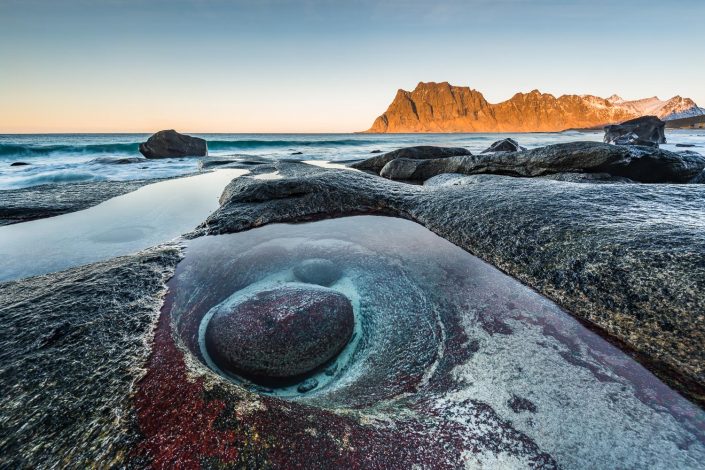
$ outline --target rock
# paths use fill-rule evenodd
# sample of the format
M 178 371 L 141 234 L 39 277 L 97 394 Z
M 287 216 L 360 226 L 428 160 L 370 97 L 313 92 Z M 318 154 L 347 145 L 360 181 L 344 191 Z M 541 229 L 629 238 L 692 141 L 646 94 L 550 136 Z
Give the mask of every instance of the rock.
M 136 157 L 116 158 L 104 157 L 100 157 L 89 161 L 88 163 L 99 164 L 123 164 L 142 163 L 146 162 L 145 158 Z
M 428 187 L 443 186 L 460 186 L 470 184 L 480 184 L 488 182 L 493 182 L 498 179 L 507 178 L 513 178 L 513 177 L 498 175 L 487 174 L 469 175 L 465 175 L 457 173 L 443 173 L 423 181 L 423 185 Z
M 371 151 L 370 150 L 370 154 L 375 154 L 382 153 L 382 151 L 378 149 L 376 149 Z
M 322 365 L 340 352 L 352 334 L 354 325 L 354 316 L 351 303 L 343 294 L 327 288 L 305 284 L 291 283 L 281 287 L 262 291 L 236 305 L 224 305 L 214 314 L 206 329 L 205 338 L 206 347 L 211 357 L 218 366 L 229 372 L 262 379 L 279 379 L 295 377 L 311 371 Z
M 303 155 L 303 152 L 297 151 L 295 152 L 293 152 L 289 155 Z
M 507 404 L 515 413 L 519 413 L 525 411 L 536 413 L 538 410 L 535 404 L 529 400 L 525 398 L 513 395 Z
M 305 260 L 294 267 L 293 271 L 296 277 L 302 282 L 327 286 L 331 285 L 341 277 L 342 273 L 339 267 L 329 260 L 316 258 Z
M 652 146 L 656 147 L 660 144 L 666 143 L 665 135 L 664 131 L 666 123 L 655 116 L 644 116 L 623 122 L 622 124 L 606 126 L 604 129 L 605 133 L 604 140 L 605 143 L 613 143 L 617 145 L 631 145 Z
M 317 380 L 313 378 L 308 378 L 310 379 L 307 379 L 301 384 L 297 387 L 297 391 L 300 393 L 306 393 L 314 389 L 318 386 L 318 382 Z
M 107 200 L 135 190 L 145 185 L 160 181 L 156 179 L 148 179 L 146 180 L 86 182 L 60 184 L 47 184 L 12 190 L 0 190 L 0 226 L 51 217 L 81 210 L 94 206 Z
M 218 167 L 229 168 L 248 169 L 252 167 L 273 162 L 270 160 L 262 157 L 242 155 L 244 156 L 232 157 L 208 157 L 200 159 L 198 165 L 199 165 L 199 169 L 204 170 Z
M 630 146 L 620 146 L 591 142 L 576 142 L 553 145 L 521 152 L 505 152 L 479 156 L 452 157 L 426 160 L 395 159 L 386 164 L 380 174 L 388 179 L 422 181 L 443 173 L 480 174 L 484 173 L 531 177 L 570 172 L 585 173 L 606 173 L 612 176 L 625 178 L 644 183 L 687 183 L 700 173 L 705 167 L 705 157 L 695 152 L 684 152 L 676 153 L 654 148 Z
M 11 167 L 24 166 L 30 165 L 29 163 L 25 162 L 17 161 L 19 162 L 14 162 L 10 164 Z
M 355 169 L 371 171 L 378 173 L 386 164 L 395 159 L 402 158 L 419 160 L 432 159 L 462 155 L 472 155 L 466 148 L 456 148 L 429 146 L 417 146 L 413 147 L 408 147 L 389 152 L 379 156 L 370 158 L 361 162 L 350 165 Z
M 140 144 L 139 151 L 147 158 L 165 158 L 176 157 L 199 156 L 207 156 L 208 152 L 206 140 L 182 134 L 172 130 L 162 130 L 153 135 L 144 143 Z
M 332 376 L 336 373 L 338 368 L 338 364 L 336 363 L 335 363 L 330 366 L 326 368 L 324 372 L 326 376 Z
M 538 178 L 574 183 L 597 184 L 611 184 L 615 183 L 630 184 L 638 184 L 637 182 L 628 178 L 618 176 L 614 176 L 607 173 L 557 173 L 541 176 Z
M 689 148 L 696 147 L 696 145 L 692 144 L 685 144 L 679 143 L 674 146 L 678 147 L 682 147 Z
M 505 138 L 507 139 L 500 140 L 493 143 L 490 147 L 480 153 L 484 154 L 486 153 L 503 152 L 515 152 L 519 151 L 526 150 L 526 148 L 520 146 L 516 140 L 509 138 Z
M 695 184 L 705 184 L 705 170 L 691 180 L 690 183 Z
M 398 180 L 416 180 L 423 179 L 416 177 L 420 162 L 426 161 L 406 158 L 398 158 L 391 161 L 384 166 L 380 172 L 380 176 L 391 179 Z M 437 163 L 433 167 L 438 168 L 440 173 L 448 173 L 453 172 L 454 167 L 447 159 L 435 159 L 430 161 Z M 441 165 L 441 160 L 445 163 L 449 163 L 450 166 Z
M 692 222 L 705 217 L 703 185 L 571 184 L 539 178 L 518 178 L 502 175 L 481 175 L 482 181 L 476 184 L 409 185 L 360 172 L 320 169 L 301 164 L 277 164 L 271 171 L 277 170 L 283 179 L 264 181 L 245 176 L 232 181 L 222 194 L 221 205 L 192 236 L 237 232 L 268 224 L 337 217 L 343 214 L 376 214 L 401 217 L 418 222 L 457 245 L 491 263 L 569 310 L 575 316 L 598 327 L 604 334 L 627 345 L 640 362 L 672 386 L 700 404 L 705 404 L 705 327 L 699 313 L 705 310 L 705 298 L 701 294 L 705 285 L 705 239 L 701 226 Z M 571 159 L 593 161 L 592 151 L 600 155 L 606 147 L 624 157 L 643 154 L 643 149 L 591 143 L 562 146 L 575 152 Z M 483 159 L 507 161 L 520 155 L 545 155 L 546 149 L 478 157 Z M 479 178 L 454 175 L 455 181 Z M 663 150 L 648 149 L 648 154 L 661 155 Z

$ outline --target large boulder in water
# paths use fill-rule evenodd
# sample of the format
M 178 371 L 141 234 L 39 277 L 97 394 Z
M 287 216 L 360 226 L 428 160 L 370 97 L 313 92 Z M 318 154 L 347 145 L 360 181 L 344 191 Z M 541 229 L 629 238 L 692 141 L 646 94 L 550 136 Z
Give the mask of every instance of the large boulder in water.
M 622 123 L 618 125 L 611 125 L 604 128 L 605 131 L 604 142 L 619 145 L 631 145 L 652 146 L 656 147 L 660 144 L 666 143 L 665 132 L 665 122 L 654 116 L 643 116 Z
M 199 156 L 207 156 L 208 152 L 206 140 L 178 133 L 174 130 L 162 130 L 153 135 L 144 143 L 140 144 L 139 151 L 147 158 L 163 158 L 176 157 Z
M 373 171 L 378 174 L 384 166 L 391 161 L 400 158 L 420 160 L 442 158 L 454 156 L 468 156 L 472 153 L 465 148 L 451 147 L 423 146 L 415 146 L 400 149 L 367 159 L 361 162 L 352 164 L 351 167 L 361 170 Z
M 391 161 L 385 165 L 380 174 L 385 177 L 396 180 L 424 181 L 434 176 L 444 173 L 477 174 L 495 174 L 528 177 L 542 176 L 558 173 L 603 173 L 644 183 L 689 183 L 705 169 L 705 157 L 695 152 L 687 152 L 676 153 L 654 148 L 631 146 L 617 146 L 592 142 L 576 142 L 553 145 L 521 152 L 502 152 L 489 155 L 454 157 L 426 160 L 399 159 Z
M 520 146 L 516 140 L 510 138 L 506 138 L 495 142 L 488 148 L 481 152 L 482 154 L 500 152 L 514 152 L 519 151 L 526 150 L 526 148 Z
M 225 371 L 266 380 L 284 379 L 299 376 L 313 370 L 322 365 L 339 353 L 350 339 L 354 328 L 354 315 L 351 303 L 347 297 L 335 290 L 310 284 L 290 283 L 282 287 L 262 291 L 234 306 L 226 305 L 219 307 L 207 326 L 205 337 L 206 348 L 214 361 Z

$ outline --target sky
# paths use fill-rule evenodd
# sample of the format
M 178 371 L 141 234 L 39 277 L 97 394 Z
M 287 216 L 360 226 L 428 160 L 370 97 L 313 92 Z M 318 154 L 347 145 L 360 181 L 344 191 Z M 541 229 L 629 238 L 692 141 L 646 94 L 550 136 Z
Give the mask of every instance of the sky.
M 172 127 L 183 132 L 349 132 L 365 130 L 387 108 L 398 88 L 412 90 L 419 81 L 443 81 L 480 90 L 491 103 L 506 100 L 516 92 L 536 89 L 553 94 L 593 94 L 606 97 L 616 93 L 625 98 L 687 96 L 705 107 L 705 0 L 354 0 L 260 1 L 182 0 L 0 0 L 0 133 L 79 132 L 151 132 Z

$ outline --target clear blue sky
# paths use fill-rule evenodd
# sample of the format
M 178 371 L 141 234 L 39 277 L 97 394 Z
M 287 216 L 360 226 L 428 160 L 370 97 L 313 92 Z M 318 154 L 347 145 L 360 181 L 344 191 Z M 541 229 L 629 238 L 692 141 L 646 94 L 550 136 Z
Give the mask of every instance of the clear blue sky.
M 705 107 L 705 0 L 498 0 L 274 1 L 230 2 L 214 0 L 139 1 L 135 0 L 0 0 L 0 132 L 152 131 L 172 127 L 185 131 L 282 132 L 342 132 L 364 130 L 385 110 L 398 88 L 411 89 L 420 81 L 445 81 L 478 89 L 492 102 L 508 99 L 514 92 L 536 89 L 555 94 L 572 93 L 608 96 L 615 92 L 626 98 L 688 96 Z

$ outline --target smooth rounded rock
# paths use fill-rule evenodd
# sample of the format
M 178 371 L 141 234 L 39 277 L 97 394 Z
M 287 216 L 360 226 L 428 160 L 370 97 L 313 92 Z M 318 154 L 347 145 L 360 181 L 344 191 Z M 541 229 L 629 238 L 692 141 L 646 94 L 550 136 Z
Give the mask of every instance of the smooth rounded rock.
M 335 290 L 308 284 L 290 283 L 281 287 L 261 291 L 233 306 L 223 306 L 211 318 L 205 331 L 205 343 L 207 351 L 215 363 L 225 371 L 258 379 L 283 379 L 296 377 L 314 370 L 327 362 L 341 351 L 351 337 L 354 326 L 354 315 L 352 306 L 348 298 Z
M 313 258 L 304 261 L 295 266 L 293 270 L 295 276 L 300 280 L 307 283 L 325 286 L 329 286 L 341 277 L 342 273 L 339 267 L 329 260 L 317 258 Z

